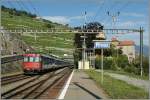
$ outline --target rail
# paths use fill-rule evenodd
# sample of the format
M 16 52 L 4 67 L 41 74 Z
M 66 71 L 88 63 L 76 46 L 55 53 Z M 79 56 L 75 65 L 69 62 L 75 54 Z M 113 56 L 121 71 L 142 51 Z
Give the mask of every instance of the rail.
M 1 64 L 9 63 L 9 62 L 21 60 L 23 59 L 23 55 L 9 55 L 7 56 L 2 56 L 1 59 Z

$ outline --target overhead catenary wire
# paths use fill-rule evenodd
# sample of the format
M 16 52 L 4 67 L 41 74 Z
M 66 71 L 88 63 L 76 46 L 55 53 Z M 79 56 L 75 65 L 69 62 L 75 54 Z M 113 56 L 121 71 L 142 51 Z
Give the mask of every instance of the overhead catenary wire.
M 110 5 L 109 9 L 105 10 L 105 12 L 109 10 L 111 10 L 115 8 L 116 6 L 115 7 L 116 3 L 112 3 L 114 4 Z M 103 20 L 107 20 L 105 19 L 107 18 L 105 14 L 107 13 L 103 14 L 105 16 L 101 17 L 101 21 Z
M 105 4 L 107 0 L 103 0 L 102 4 L 99 6 L 97 12 L 96 12 L 94 17 L 93 18 L 94 21 L 98 15 L 102 9 L 103 9 Z M 101 3 L 101 2 L 100 1 L 100 3 Z
M 118 8 L 116 11 L 119 11 L 120 13 L 128 6 L 130 2 L 128 1 L 126 4 Z M 107 17 L 108 18 L 105 22 L 107 25 L 109 23 L 111 19 Z
M 15 7 L 10 0 L 6 1 L 8 4 L 9 5 L 11 6 L 9 7 L 15 8 Z
M 31 7 L 33 10 L 36 15 L 37 13 L 37 16 L 41 18 L 41 16 L 39 12 L 38 12 L 36 8 L 33 4 L 31 0 L 27 0 L 31 6 Z
M 15 8 L 15 10 L 17 5 L 19 9 L 20 8 L 21 11 L 24 11 L 30 12 L 30 10 L 28 11 L 28 8 L 23 4 L 24 3 L 20 1 L 22 0 L 16 0 L 15 2 L 13 1 L 7 0 L 9 1 L 4 1 L 6 2 L 12 7 L 10 8 Z M 17 25 L 20 27 L 21 26 L 23 29 L 24 25 L 21 25 L 22 21 L 22 18 L 20 16 L 18 21 L 20 22 L 20 25 Z M 23 23 L 26 25 L 24 26 L 28 27 L 27 24 L 30 23 L 32 23 L 27 21 Z M 12 16 L 14 16 L 13 14 Z M 15 4 L 16 4 L 16 5 L 15 6 Z
M 100 19 L 101 21 L 105 21 L 106 24 L 109 22 L 110 22 L 110 18 L 106 17 L 106 16 L 101 17 L 101 19 Z M 117 8 L 117 6 L 116 3 L 113 3 L 113 5 L 112 6 L 110 6 L 110 8 L 106 10 L 105 12 L 110 11 L 111 10 L 112 11 L 112 9 L 114 9 Z M 117 10 L 120 12 L 126 7 L 127 7 L 129 3 L 129 1 L 126 4 L 118 8 Z M 105 15 L 106 13 L 102 15 Z M 118 3 L 117 3 L 118 4 Z M 116 5 L 116 6 L 115 5 Z M 107 20 L 106 19 L 107 19 Z M 106 21 L 105 20 L 106 20 Z
M 20 5 L 20 0 L 19 1 L 17 0 L 16 1 L 16 2 L 22 11 L 23 9 L 24 11 L 24 7 L 22 5 L 21 3 Z
M 23 7 L 29 12 L 31 12 L 29 8 L 25 5 L 26 4 L 22 2 L 24 1 L 18 0 L 20 1 L 20 5 L 21 3 Z

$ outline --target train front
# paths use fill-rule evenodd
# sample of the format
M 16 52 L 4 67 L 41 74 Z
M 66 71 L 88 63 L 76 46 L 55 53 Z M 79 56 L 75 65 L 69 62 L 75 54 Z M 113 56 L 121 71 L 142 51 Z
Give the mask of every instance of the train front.
M 40 54 L 24 54 L 23 57 L 24 55 L 23 65 L 23 69 L 26 75 L 27 74 L 34 73 L 32 74 L 40 72 L 42 69 L 41 58 Z

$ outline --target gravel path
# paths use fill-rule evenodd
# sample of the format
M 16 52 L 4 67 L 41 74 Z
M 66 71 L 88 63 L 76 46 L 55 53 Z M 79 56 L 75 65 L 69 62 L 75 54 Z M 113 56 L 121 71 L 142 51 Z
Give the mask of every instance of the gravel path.
M 106 74 L 116 79 L 117 79 L 127 82 L 129 84 L 142 88 L 147 91 L 149 91 L 150 83 L 150 81 L 148 80 L 144 80 L 138 79 L 124 75 L 113 73 L 108 72 L 104 72 L 104 74 Z

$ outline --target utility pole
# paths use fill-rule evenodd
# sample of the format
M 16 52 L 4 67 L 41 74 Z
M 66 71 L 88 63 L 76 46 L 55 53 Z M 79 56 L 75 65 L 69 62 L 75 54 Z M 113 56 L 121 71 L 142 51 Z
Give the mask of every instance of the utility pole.
M 112 19 L 112 26 L 114 30 L 115 28 L 116 20 L 119 15 L 120 15 L 120 12 L 118 12 L 114 14 L 110 14 L 109 10 L 107 13 L 109 17 L 110 16 Z
M 143 29 L 144 28 L 140 27 L 140 71 L 141 69 L 140 73 L 142 77 L 143 74 Z
M 120 12 L 118 12 L 114 14 L 110 14 L 109 10 L 107 13 L 109 17 L 110 16 L 112 19 L 112 28 L 115 29 L 116 27 L 115 28 L 116 24 L 117 18 L 120 14 Z M 117 56 L 116 54 L 117 57 L 117 61 L 118 59 L 118 47 L 117 50 Z
M 84 36 L 81 36 L 82 39 L 83 37 L 83 46 L 82 44 L 83 50 L 82 52 L 83 56 L 82 60 L 83 58 L 83 68 L 85 68 L 85 59 L 86 61 L 85 56 L 86 56 L 85 52 L 86 46 L 85 39 L 86 37 L 84 32 Z M 86 10 L 85 13 L 84 17 L 85 23 L 83 28 L 86 30 Z
M 85 52 L 86 46 L 85 39 L 86 37 L 84 32 L 84 36 L 82 36 L 80 37 L 84 39 L 83 40 L 82 49 L 83 47 L 82 54 L 82 58 L 83 64 L 83 68 L 85 68 Z
M 101 48 L 101 72 L 102 70 L 101 75 L 102 73 L 101 77 L 101 81 L 103 84 L 103 48 Z
M 3 34 L 0 34 L 0 56 L 2 54 L 2 50 L 4 49 L 2 48 L 2 40 L 1 37 L 2 37 L 1 35 Z M 0 16 L 0 31 L 2 33 L 2 30 L 3 29 L 1 25 L 1 16 Z M 0 7 L 0 14 L 1 14 L 1 7 Z M 0 63 L 1 63 L 1 58 L 0 58 Z M 1 70 L 1 68 L 0 69 Z M 1 67 L 1 66 L 0 66 Z

